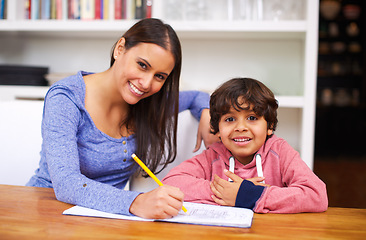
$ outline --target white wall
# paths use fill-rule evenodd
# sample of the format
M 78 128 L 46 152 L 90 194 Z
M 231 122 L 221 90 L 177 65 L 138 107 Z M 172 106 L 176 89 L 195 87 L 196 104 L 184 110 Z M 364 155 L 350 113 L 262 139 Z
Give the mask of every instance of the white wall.
M 41 121 L 42 117 L 43 101 L 0 101 L 0 184 L 21 185 L 25 185 L 36 169 L 37 169 L 40 158 L 41 142 Z

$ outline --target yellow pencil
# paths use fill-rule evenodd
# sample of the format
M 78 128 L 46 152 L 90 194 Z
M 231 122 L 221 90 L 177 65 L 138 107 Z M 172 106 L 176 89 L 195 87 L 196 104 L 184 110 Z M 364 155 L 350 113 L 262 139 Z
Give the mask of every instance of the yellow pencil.
M 132 157 L 142 168 L 154 181 L 155 179 L 155 181 L 159 186 L 163 186 L 163 183 L 155 176 L 141 160 L 134 154 L 131 155 Z M 186 213 L 188 212 L 186 208 L 183 206 L 182 205 L 182 210 Z

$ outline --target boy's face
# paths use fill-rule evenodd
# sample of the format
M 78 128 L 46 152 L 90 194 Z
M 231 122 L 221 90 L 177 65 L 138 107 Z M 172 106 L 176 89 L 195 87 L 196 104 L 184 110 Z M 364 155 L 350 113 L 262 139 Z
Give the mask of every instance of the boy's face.
M 253 159 L 254 155 L 260 148 L 264 143 L 267 136 L 272 134 L 272 130 L 267 129 L 267 122 L 262 115 L 260 118 L 252 109 L 252 107 L 248 110 L 244 110 L 238 111 L 231 107 L 230 111 L 226 114 L 221 117 L 219 124 L 219 135 L 223 143 L 228 150 L 232 153 L 235 158 L 243 164 L 247 164 Z M 245 102 L 240 106 L 246 108 L 248 106 Z

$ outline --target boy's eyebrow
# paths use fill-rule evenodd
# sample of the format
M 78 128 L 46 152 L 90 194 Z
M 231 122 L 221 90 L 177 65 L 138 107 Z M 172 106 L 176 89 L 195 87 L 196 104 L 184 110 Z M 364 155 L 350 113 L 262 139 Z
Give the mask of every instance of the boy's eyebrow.
M 224 115 L 229 114 L 231 114 L 235 111 L 232 111 L 236 109 L 230 108 L 228 111 L 223 114 Z
M 249 109 L 239 109 L 239 111 L 233 107 L 231 107 L 230 110 L 223 114 L 222 115 L 222 116 L 230 114 L 234 114 L 236 112 L 247 111 L 247 114 L 252 114 L 259 115 L 254 111 L 255 110 L 251 108 Z

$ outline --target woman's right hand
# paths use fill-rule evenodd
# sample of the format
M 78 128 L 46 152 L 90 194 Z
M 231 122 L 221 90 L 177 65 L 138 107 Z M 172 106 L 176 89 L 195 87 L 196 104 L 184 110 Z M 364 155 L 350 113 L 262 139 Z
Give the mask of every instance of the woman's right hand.
M 167 185 L 163 185 L 151 191 L 138 195 L 132 203 L 130 207 L 130 212 L 135 215 L 143 218 L 156 219 L 161 219 L 170 218 L 176 216 L 181 209 L 183 205 L 184 193 L 178 188 L 171 186 Z
M 217 134 L 213 135 L 211 132 L 210 120 L 210 116 L 209 109 L 203 109 L 201 115 L 197 132 L 196 144 L 194 149 L 193 152 L 195 152 L 199 150 L 201 146 L 201 142 L 203 141 L 206 148 L 212 144 L 220 141 L 220 139 Z

